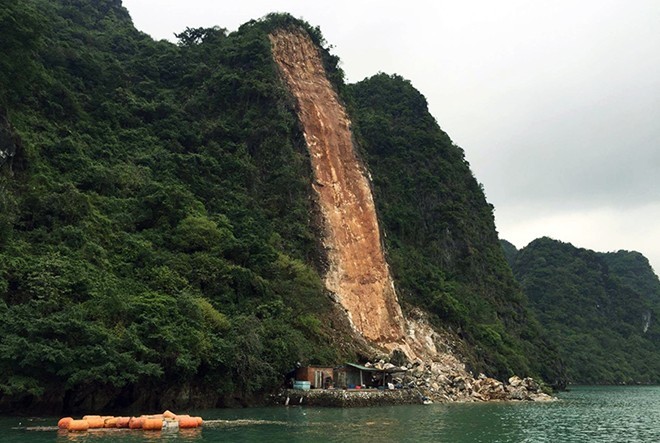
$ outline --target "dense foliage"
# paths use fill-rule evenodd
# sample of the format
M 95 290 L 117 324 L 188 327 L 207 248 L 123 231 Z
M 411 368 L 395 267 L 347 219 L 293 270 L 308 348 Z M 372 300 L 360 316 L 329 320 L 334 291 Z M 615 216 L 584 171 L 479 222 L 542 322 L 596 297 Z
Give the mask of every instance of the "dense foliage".
M 609 268 L 610 274 L 619 279 L 621 283 L 633 289 L 653 302 L 660 302 L 660 281 L 654 271 L 646 257 L 640 253 L 635 251 L 627 251 L 621 250 L 616 252 L 602 253 L 597 253 L 605 262 Z
M 506 378 L 513 374 L 541 374 L 545 380 L 560 383 L 562 376 L 554 351 L 548 347 L 535 320 L 529 315 L 525 298 L 513 277 L 498 241 L 491 206 L 487 204 L 481 187 L 472 174 L 462 152 L 440 128 L 428 111 L 425 98 L 407 81 L 396 75 L 379 74 L 350 87 L 351 101 L 355 109 L 356 125 L 372 177 L 376 203 L 385 234 L 388 254 L 399 290 L 405 302 L 432 312 L 436 326 L 451 326 L 471 346 L 461 350 L 470 361 L 473 369 Z
M 277 386 L 296 361 L 329 364 L 351 357 L 355 351 L 321 281 L 325 259 L 318 229 L 318 215 L 311 193 L 311 168 L 293 103 L 279 78 L 266 33 L 279 26 L 302 26 L 319 46 L 325 43 L 318 29 L 280 13 L 248 23 L 232 34 L 220 28 L 187 28 L 177 35 L 180 43 L 156 42 L 136 30 L 120 0 L 0 0 L 0 25 L 4 35 L 0 51 L 0 273 L 0 409 L 99 409 L 148 406 L 207 405 L 257 398 Z M 463 339 L 459 350 L 470 360 L 472 369 L 499 376 L 538 374 L 553 382 L 562 378 L 553 349 L 545 343 L 498 245 L 491 210 L 462 153 L 429 115 L 424 98 L 404 79 L 383 75 L 346 87 L 337 58 L 321 50 L 328 75 L 353 112 L 359 141 L 374 178 L 374 188 L 392 267 L 405 303 L 429 310 L 436 325 L 450 328 Z
M 35 407 L 42 402 L 44 408 L 113 408 L 159 400 L 143 399 L 144 392 L 194 388 L 208 398 L 249 399 L 277 386 L 296 361 L 334 364 L 341 356 L 332 327 L 331 302 L 325 291 L 317 269 L 322 261 L 309 193 L 310 167 L 298 124 L 271 58 L 267 29 L 289 20 L 285 15 L 246 24 L 232 35 L 221 29 L 187 29 L 179 35 L 180 43 L 157 42 L 135 30 L 119 0 L 2 0 L 0 16 L 4 37 L 0 55 L 1 109 L 10 121 L 3 130 L 21 140 L 22 150 L 0 172 L 0 407 L 4 409 Z M 30 82 L 14 82 L 23 66 L 29 73 Z M 319 31 L 309 28 L 319 41 Z
M 570 382 L 590 384 L 660 383 L 660 324 L 658 320 L 660 312 L 660 283 L 646 259 L 640 253 L 623 251 L 601 254 L 547 238 L 541 238 L 532 242 L 516 254 L 513 263 L 514 273 L 530 300 L 530 305 L 543 325 L 557 341 Z
M 505 257 L 510 266 L 513 267 L 516 255 L 518 251 L 516 246 L 504 239 L 500 239 L 500 243 L 502 247 Z

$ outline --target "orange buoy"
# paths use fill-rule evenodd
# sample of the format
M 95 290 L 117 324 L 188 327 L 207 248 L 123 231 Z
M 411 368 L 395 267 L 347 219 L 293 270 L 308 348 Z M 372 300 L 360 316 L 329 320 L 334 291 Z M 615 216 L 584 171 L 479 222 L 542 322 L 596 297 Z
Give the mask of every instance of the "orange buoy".
M 128 428 L 129 426 L 130 417 L 117 417 L 116 427 L 119 428 Z
M 143 425 L 144 419 L 141 417 L 131 417 L 129 420 L 129 426 L 127 426 L 131 429 L 141 429 Z
M 198 426 L 202 426 L 203 424 L 203 418 L 199 416 L 195 416 L 197 417 L 192 417 L 197 420 L 197 422 Z
M 117 422 L 118 419 L 116 417 L 112 417 L 110 418 L 106 418 L 104 421 L 104 428 L 116 428 Z
M 86 420 L 87 420 L 91 418 L 101 418 L 101 416 L 99 415 L 86 415 L 81 419 Z
M 197 419 L 189 416 L 178 416 L 177 418 L 179 422 L 179 427 L 183 429 L 195 428 L 198 427 L 198 423 Z
M 84 420 L 71 420 L 68 425 L 68 430 L 71 431 L 86 431 L 89 429 L 89 425 L 88 421 L 83 419 Z
M 147 430 L 161 430 L 163 426 L 163 419 L 161 418 L 148 418 L 143 421 L 142 429 Z
M 99 417 L 97 418 L 90 418 L 85 421 L 87 421 L 89 425 L 89 429 L 93 429 L 102 428 L 104 427 L 105 421 L 103 418 Z
M 68 426 L 71 421 L 73 421 L 73 418 L 71 417 L 63 417 L 65 418 L 61 418 L 58 422 L 58 428 L 61 429 L 68 429 Z

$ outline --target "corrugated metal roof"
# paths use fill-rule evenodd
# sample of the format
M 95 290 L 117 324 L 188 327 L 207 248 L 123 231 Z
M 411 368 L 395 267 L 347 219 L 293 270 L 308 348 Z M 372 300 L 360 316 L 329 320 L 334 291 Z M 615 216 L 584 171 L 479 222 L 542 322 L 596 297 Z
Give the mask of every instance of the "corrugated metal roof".
M 406 368 L 394 367 L 386 369 L 378 369 L 374 367 L 366 367 L 358 364 L 352 363 L 347 362 L 346 365 L 349 366 L 353 367 L 366 372 L 378 372 L 391 373 L 406 372 L 407 370 Z
M 366 367 L 358 364 L 352 363 L 347 362 L 346 365 L 349 366 L 353 367 L 366 372 L 382 372 L 384 371 L 371 367 Z

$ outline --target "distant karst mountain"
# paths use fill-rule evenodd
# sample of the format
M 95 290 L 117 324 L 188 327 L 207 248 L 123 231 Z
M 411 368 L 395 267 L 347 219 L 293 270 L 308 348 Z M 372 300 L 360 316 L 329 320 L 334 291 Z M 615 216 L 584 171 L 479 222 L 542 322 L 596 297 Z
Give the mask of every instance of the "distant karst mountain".
M 515 275 L 529 299 L 530 306 L 549 336 L 557 343 L 570 382 L 587 384 L 660 383 L 660 282 L 645 257 L 637 252 L 621 251 L 609 253 L 595 252 L 545 237 L 533 241 L 518 252 L 510 242 L 502 241 L 502 246 L 512 266 Z

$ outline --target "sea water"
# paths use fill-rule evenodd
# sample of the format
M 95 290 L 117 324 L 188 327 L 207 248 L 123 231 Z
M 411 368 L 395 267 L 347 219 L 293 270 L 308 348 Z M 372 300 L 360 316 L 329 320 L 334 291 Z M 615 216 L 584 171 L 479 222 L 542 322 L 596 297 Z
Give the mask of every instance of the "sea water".
M 30 430 L 31 427 L 55 425 L 58 418 L 0 417 L 0 442 L 14 443 L 35 442 L 184 442 L 450 442 L 660 442 L 660 387 L 636 386 L 632 387 L 577 387 L 559 394 L 560 401 L 548 403 L 516 402 L 418 405 L 350 409 L 316 408 L 294 405 L 297 401 L 294 397 L 291 402 L 292 406 L 249 409 L 220 409 L 187 411 L 208 419 L 204 429 L 174 432 L 129 431 L 74 433 Z

